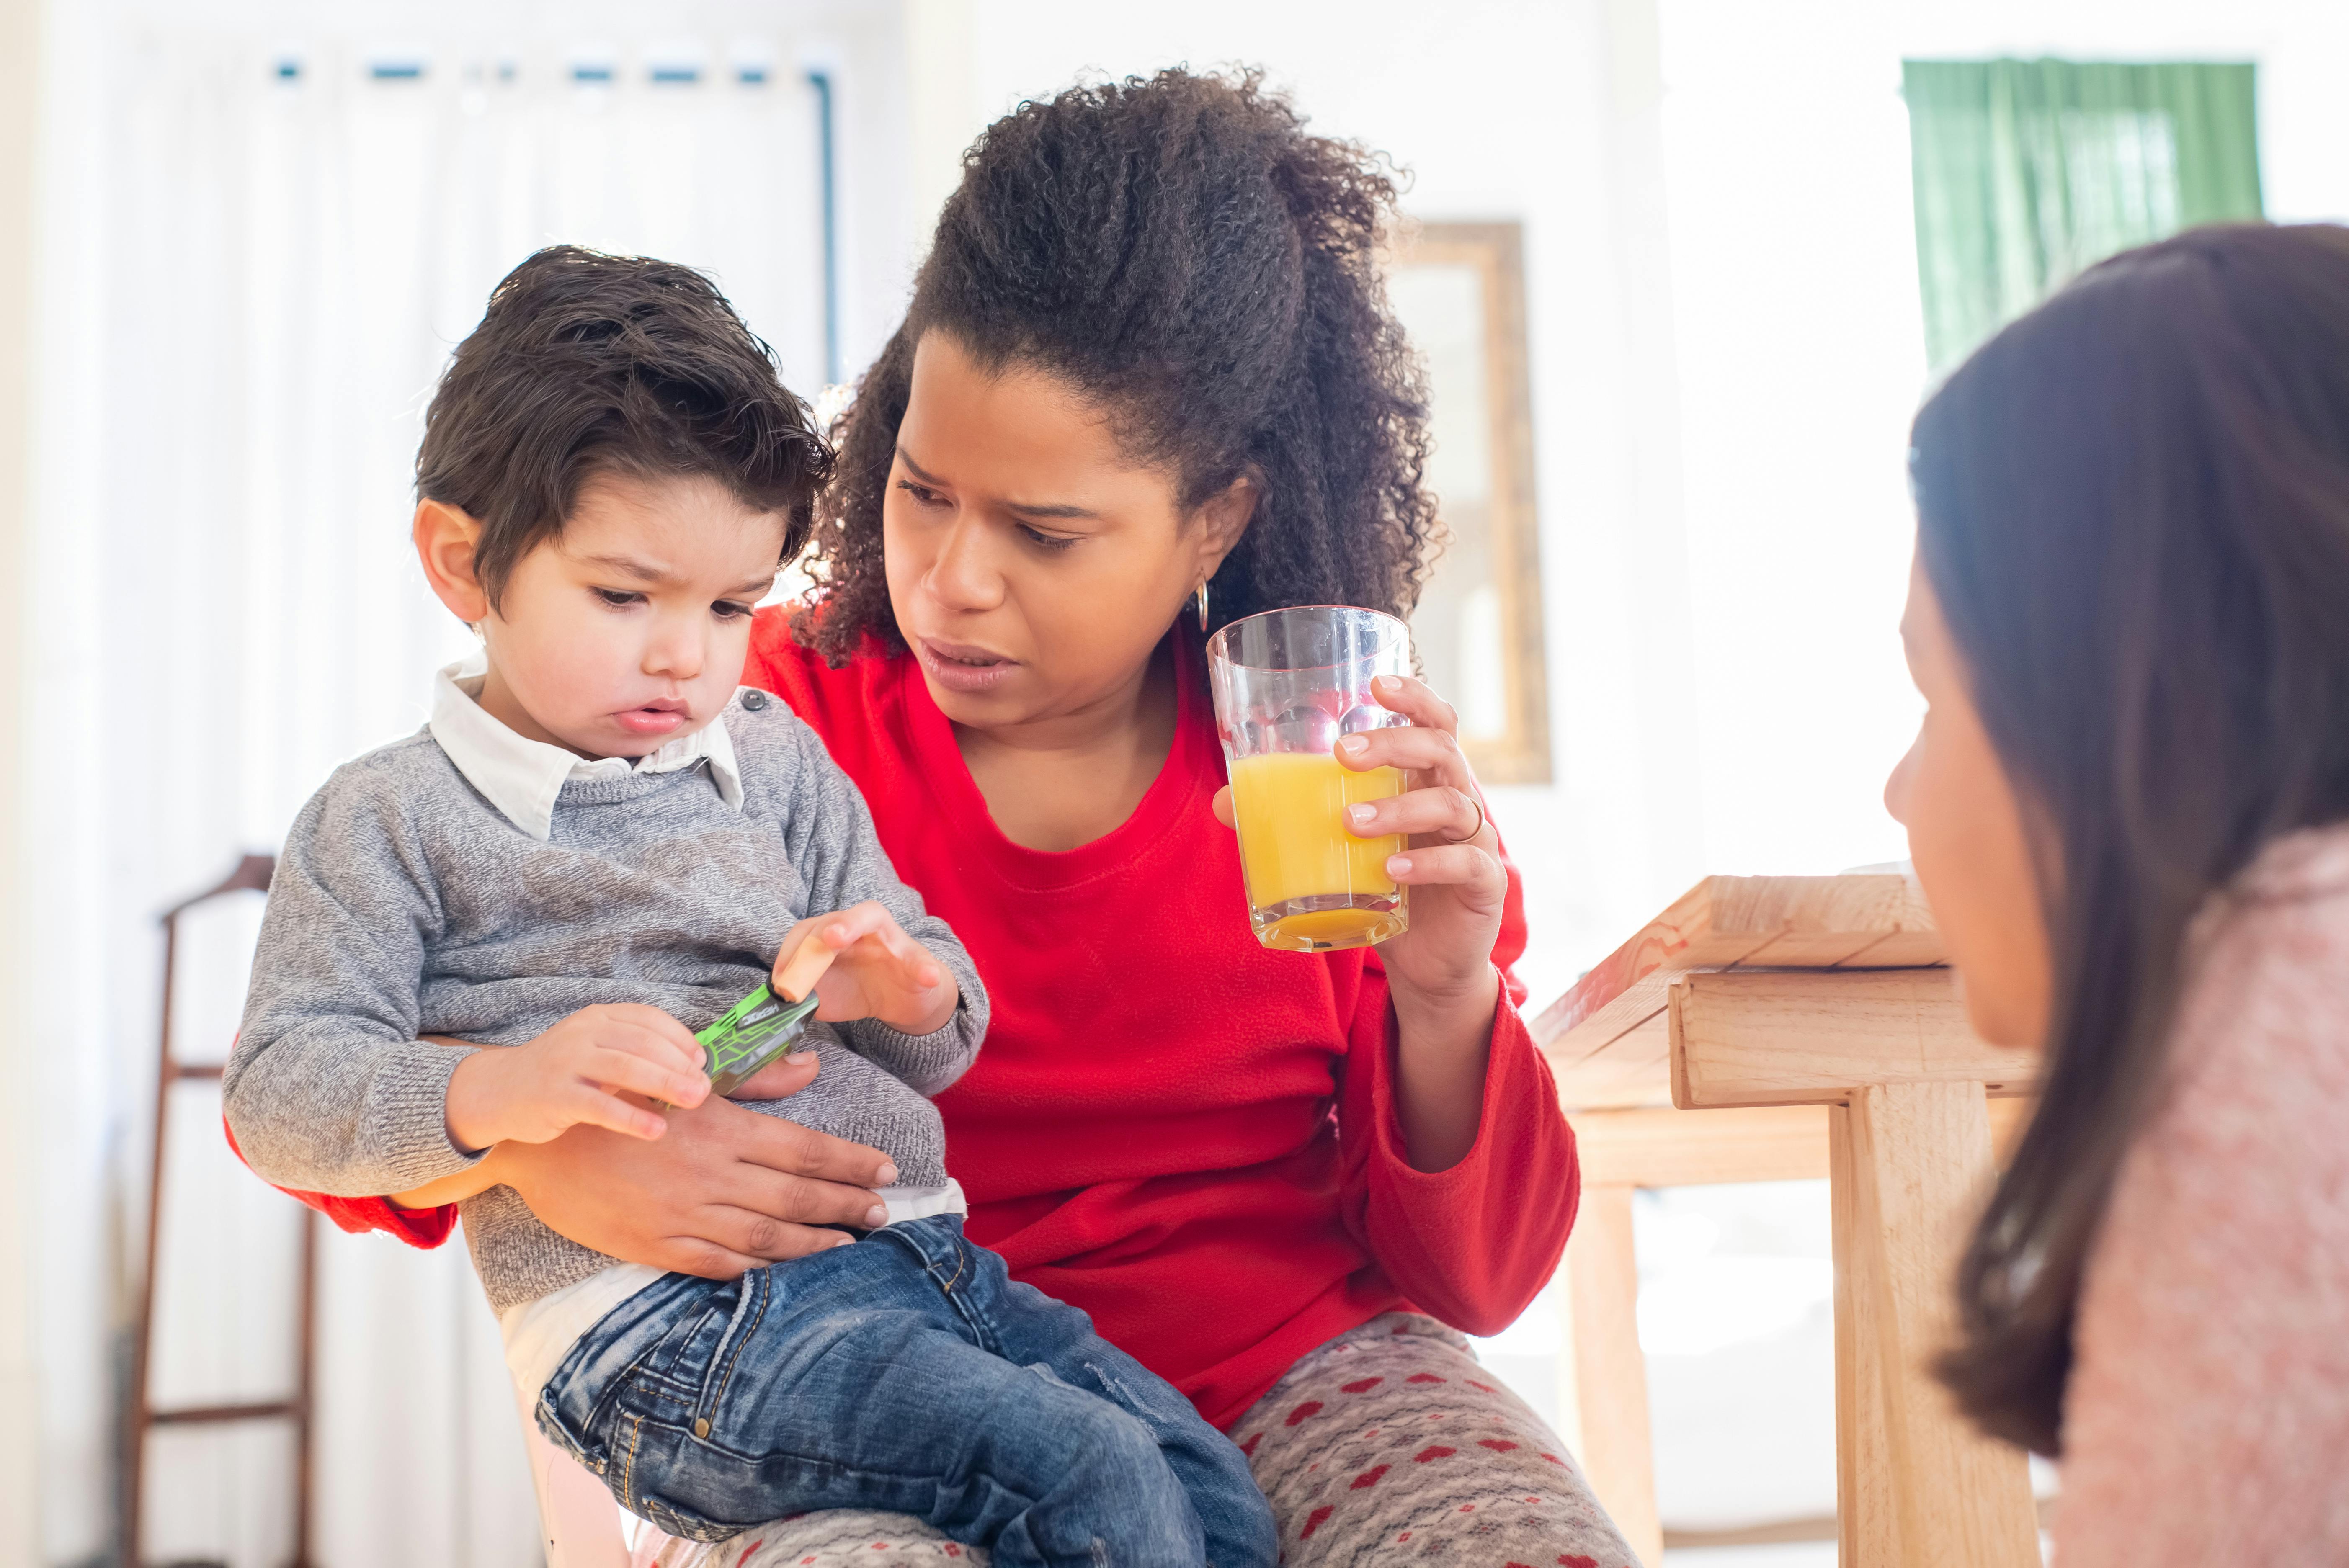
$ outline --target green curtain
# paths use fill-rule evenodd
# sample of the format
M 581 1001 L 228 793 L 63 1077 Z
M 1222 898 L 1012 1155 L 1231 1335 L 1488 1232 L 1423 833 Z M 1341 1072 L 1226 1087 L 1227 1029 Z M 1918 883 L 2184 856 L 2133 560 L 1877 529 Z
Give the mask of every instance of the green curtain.
M 2120 64 L 2002 59 L 1987 61 L 1904 61 L 1904 92 L 1910 116 L 1919 263 L 1930 360 L 1936 368 L 1951 363 L 2081 269 L 2113 253 L 2199 223 L 2259 218 L 2262 211 L 2256 140 L 2254 67 L 2248 64 Z

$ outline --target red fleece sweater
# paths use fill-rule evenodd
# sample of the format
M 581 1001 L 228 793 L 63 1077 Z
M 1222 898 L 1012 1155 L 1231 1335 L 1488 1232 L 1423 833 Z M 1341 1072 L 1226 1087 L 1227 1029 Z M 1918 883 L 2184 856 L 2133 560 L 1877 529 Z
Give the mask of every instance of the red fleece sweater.
M 1209 811 L 1226 774 L 1195 650 L 1184 648 L 1176 732 L 1166 765 L 1129 820 L 1107 836 L 1067 853 L 1028 851 L 999 832 L 914 660 L 863 657 L 834 672 L 792 641 L 779 611 L 761 612 L 745 680 L 779 694 L 815 729 L 864 795 L 896 870 L 956 931 L 973 954 L 994 1005 L 989 1034 L 975 1068 L 940 1099 L 951 1167 L 972 1200 L 968 1233 L 1005 1255 L 1014 1276 L 1090 1312 L 1102 1334 L 1180 1387 L 1215 1424 L 1230 1425 L 1303 1353 L 1382 1311 L 1412 1305 L 1470 1332 L 1492 1333 L 1521 1311 L 1556 1266 L 1578 1203 L 1574 1146 L 1547 1072 L 1514 1007 L 1523 992 L 1513 977 L 1495 1023 L 1480 1130 L 1470 1154 L 1448 1171 L 1423 1174 L 1408 1164 L 1392 1106 L 1395 1030 L 1381 965 L 1370 949 L 1311 955 L 1265 950 L 1249 933 L 1235 840 Z M 348 1229 L 385 1228 L 424 1245 L 445 1238 L 453 1210 L 429 1216 L 343 1200 L 319 1203 Z M 1526 941 L 1515 867 L 1495 959 L 1506 974 Z

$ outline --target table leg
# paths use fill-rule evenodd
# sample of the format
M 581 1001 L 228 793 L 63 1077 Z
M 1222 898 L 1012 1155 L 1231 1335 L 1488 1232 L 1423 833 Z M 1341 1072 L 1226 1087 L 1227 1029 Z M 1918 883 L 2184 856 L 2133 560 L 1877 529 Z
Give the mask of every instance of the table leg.
M 1593 1491 L 1641 1563 L 1657 1568 L 1663 1544 L 1656 1501 L 1646 1372 L 1636 1324 L 1638 1277 L 1632 1233 L 1632 1193 L 1629 1185 L 1586 1186 L 1566 1255 L 1574 1332 L 1571 1348 L 1581 1429 L 1583 1469 Z
M 2036 1568 L 2041 1562 L 2026 1459 L 2018 1449 L 1982 1436 L 1958 1411 L 1930 1369 L 1930 1359 L 1953 1336 L 1953 1264 L 1993 1169 L 1984 1089 L 1980 1084 L 1930 1082 L 1866 1086 L 1829 1113 L 1834 1225 L 1839 1514 L 1843 1568 Z

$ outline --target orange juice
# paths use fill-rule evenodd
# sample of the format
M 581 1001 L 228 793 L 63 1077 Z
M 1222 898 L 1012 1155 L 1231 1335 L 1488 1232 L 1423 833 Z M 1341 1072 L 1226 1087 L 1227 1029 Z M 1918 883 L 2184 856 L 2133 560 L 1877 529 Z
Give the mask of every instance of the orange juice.
M 1400 770 L 1385 767 L 1359 772 L 1342 768 L 1332 755 L 1272 753 L 1237 758 L 1230 763 L 1235 814 L 1254 928 L 1266 946 L 1304 951 L 1350 947 L 1381 941 L 1404 930 L 1403 896 L 1383 868 L 1386 858 L 1404 848 L 1402 835 L 1359 839 L 1345 828 L 1343 807 L 1401 793 L 1403 782 Z

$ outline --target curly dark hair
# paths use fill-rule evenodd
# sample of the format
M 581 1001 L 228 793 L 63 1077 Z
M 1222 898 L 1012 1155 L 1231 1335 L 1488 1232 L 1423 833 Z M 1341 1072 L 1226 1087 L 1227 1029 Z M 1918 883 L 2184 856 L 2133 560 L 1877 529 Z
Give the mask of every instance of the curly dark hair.
M 806 405 L 780 382 L 773 356 L 704 275 L 677 263 L 557 244 L 528 256 L 494 288 L 481 324 L 458 346 L 429 405 L 416 469 L 419 497 L 463 509 L 481 524 L 474 563 L 494 607 L 512 569 L 538 542 L 559 535 L 583 483 L 599 473 L 715 478 L 742 504 L 785 518 L 784 561 L 800 552 L 812 526 L 813 496 L 831 475 L 832 455 Z
M 1253 521 L 1211 583 L 1215 624 L 1275 607 L 1347 603 L 1409 615 L 1439 535 L 1434 499 L 1422 485 L 1428 448 L 1424 375 L 1388 305 L 1376 251 L 1397 191 L 1391 164 L 1361 146 L 1307 134 L 1301 116 L 1252 69 L 1229 77 L 1173 69 L 1028 102 L 990 128 L 966 156 L 963 181 L 944 209 L 909 310 L 833 430 L 840 454 L 834 482 L 820 500 L 813 540 L 818 593 L 794 618 L 794 634 L 838 665 L 872 637 L 884 651 L 902 650 L 884 574 L 882 510 L 917 344 L 927 331 L 947 332 L 989 369 L 1018 362 L 1068 380 L 1104 409 L 1129 453 L 1171 472 L 1186 512 L 1247 475 L 1260 487 Z

